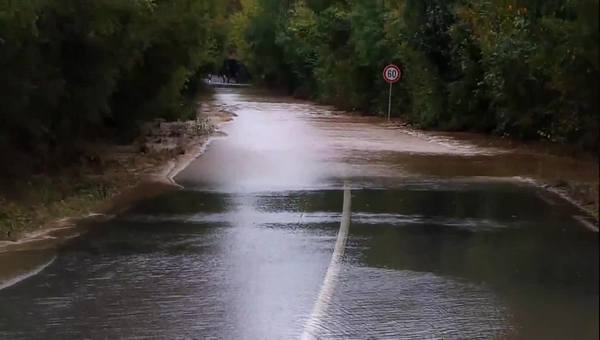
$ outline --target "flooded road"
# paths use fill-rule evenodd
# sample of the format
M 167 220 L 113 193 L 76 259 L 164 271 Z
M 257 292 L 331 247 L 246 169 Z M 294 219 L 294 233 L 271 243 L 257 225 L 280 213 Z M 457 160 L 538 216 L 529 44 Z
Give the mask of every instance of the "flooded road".
M 597 339 L 599 314 L 598 235 L 578 223 L 579 209 L 519 179 L 539 174 L 550 177 L 558 170 L 544 167 L 549 162 L 446 136 L 423 135 L 386 125 L 373 118 L 342 116 L 323 106 L 220 89 L 215 99 L 238 116 L 222 129 L 228 135 L 214 140 L 203 155 L 175 178 L 185 189 L 144 202 L 122 216 L 101 225 L 65 245 L 38 273 L 0 291 L 0 339 L 62 338 L 186 338 L 261 339 L 325 338 L 448 339 L 504 338 L 533 339 Z M 580 176 L 598 176 L 582 171 Z

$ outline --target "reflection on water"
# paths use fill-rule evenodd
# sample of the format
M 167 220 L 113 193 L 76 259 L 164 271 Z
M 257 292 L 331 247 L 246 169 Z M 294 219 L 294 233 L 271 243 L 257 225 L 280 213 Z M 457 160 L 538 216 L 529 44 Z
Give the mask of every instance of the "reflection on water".
M 41 274 L 0 292 L 0 338 L 30 338 L 33 334 L 55 338 L 118 338 L 135 336 L 158 338 L 190 337 L 245 338 L 290 338 L 300 333 L 306 317 L 305 312 L 311 308 L 329 259 L 338 223 L 331 223 L 329 218 L 335 211 L 320 210 L 324 218 L 311 221 L 266 218 L 282 208 L 269 204 L 265 212 L 255 209 L 257 202 L 248 195 L 238 197 L 208 193 L 182 191 L 186 199 L 176 206 L 169 204 L 176 192 L 139 206 L 132 213 L 94 230 L 65 247 L 56 261 Z M 164 216 L 177 216 L 183 211 L 202 211 L 198 201 L 205 202 L 208 211 L 218 211 L 218 202 L 234 216 L 224 221 L 204 221 L 200 218 L 189 221 L 172 219 L 165 223 Z M 315 194 L 315 201 L 327 201 L 339 197 L 337 192 Z M 308 197 L 310 193 L 293 195 Z M 154 216 L 154 207 L 161 207 Z M 131 216 L 146 217 L 138 220 Z
M 379 125 L 375 119 L 337 116 L 324 107 L 244 95 L 234 92 L 220 92 L 217 97 L 239 115 L 236 120 L 225 127 L 228 137 L 213 141 L 207 152 L 176 179 L 187 188 L 140 204 L 128 213 L 98 227 L 62 248 L 57 259 L 39 274 L 0 291 L 0 339 L 53 338 L 160 338 L 288 339 L 300 336 L 317 298 L 331 257 L 339 226 L 344 182 L 352 185 L 352 222 L 342 267 L 324 317 L 316 323 L 321 338 L 473 339 L 477 338 L 598 339 L 598 236 L 582 227 L 574 217 L 578 210 L 561 201 L 548 198 L 532 186 L 487 177 L 510 177 L 570 170 L 565 168 L 541 170 L 546 161 L 530 164 L 526 156 L 513 167 L 505 162 L 512 156 L 493 146 L 478 146 L 463 140 L 437 139 Z

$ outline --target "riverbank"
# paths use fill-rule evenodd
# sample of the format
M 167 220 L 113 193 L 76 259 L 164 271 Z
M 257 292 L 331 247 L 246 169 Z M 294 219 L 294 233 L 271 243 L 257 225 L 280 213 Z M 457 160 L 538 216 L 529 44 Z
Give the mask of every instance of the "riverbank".
M 218 125 L 231 119 L 232 115 L 216 103 L 208 102 L 199 106 L 196 121 L 175 122 L 153 121 L 145 125 L 140 136 L 130 145 L 88 145 L 80 165 L 69 167 L 57 175 L 42 175 L 11 183 L 3 183 L 0 193 L 0 252 L 25 248 L 35 244 L 42 244 L 46 247 L 50 247 L 80 232 L 73 230 L 76 225 L 84 227 L 92 222 L 107 219 L 126 210 L 139 201 L 179 187 L 172 178 L 203 152 L 211 137 L 218 133 Z

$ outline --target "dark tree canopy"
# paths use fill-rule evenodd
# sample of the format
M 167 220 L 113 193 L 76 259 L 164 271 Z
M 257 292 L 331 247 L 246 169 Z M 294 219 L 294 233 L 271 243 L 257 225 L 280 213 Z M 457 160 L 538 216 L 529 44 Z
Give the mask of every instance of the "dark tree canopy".
M 34 155 L 28 170 L 38 171 L 52 160 L 73 159 L 80 141 L 92 141 L 100 138 L 127 139 L 133 136 L 140 122 L 157 117 L 168 119 L 186 118 L 194 113 L 189 96 L 199 78 L 197 73 L 204 65 L 221 63 L 229 10 L 239 7 L 239 1 L 191 0 L 138 0 L 132 1 L 110 0 L 30 0 L 24 1 L 0 0 L 0 98 L 3 108 L 0 117 L 0 151 L 6 156 Z
M 417 125 L 426 128 L 484 131 L 524 138 L 544 139 L 578 144 L 586 148 L 596 150 L 598 146 L 598 0 L 366 0 L 298 0 L 292 1 L 242 0 L 242 10 L 233 18 L 234 26 L 230 39 L 243 54 L 253 73 L 268 84 L 288 87 L 291 92 L 351 109 L 374 113 L 383 112 L 387 102 L 386 85 L 380 78 L 381 69 L 391 61 L 403 66 L 404 79 L 395 89 L 394 112 Z

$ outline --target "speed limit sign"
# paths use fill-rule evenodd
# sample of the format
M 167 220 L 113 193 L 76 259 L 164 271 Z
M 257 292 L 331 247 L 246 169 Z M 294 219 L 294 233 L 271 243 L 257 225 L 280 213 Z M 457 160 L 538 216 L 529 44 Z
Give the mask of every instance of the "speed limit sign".
M 388 111 L 388 121 L 390 120 L 391 116 L 392 93 L 392 87 L 394 83 L 400 81 L 402 75 L 399 67 L 393 64 L 390 64 L 384 68 L 383 73 L 383 77 L 385 81 L 389 84 L 389 88 Z
M 383 74 L 384 80 L 390 84 L 392 84 L 398 82 L 401 78 L 401 71 L 399 67 L 393 64 L 390 64 L 384 68 Z

